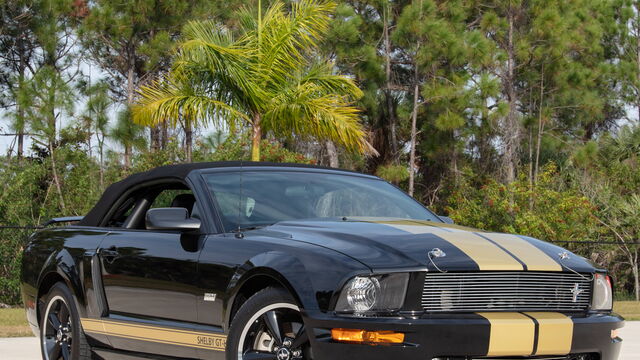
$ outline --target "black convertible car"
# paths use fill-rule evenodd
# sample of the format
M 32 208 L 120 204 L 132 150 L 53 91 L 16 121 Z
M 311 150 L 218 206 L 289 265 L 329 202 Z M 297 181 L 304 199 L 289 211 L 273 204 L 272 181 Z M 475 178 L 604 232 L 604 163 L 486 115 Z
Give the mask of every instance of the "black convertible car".
M 179 358 L 253 360 L 342 359 L 418 359 L 423 360 L 524 359 L 616 360 L 622 343 L 616 332 L 625 323 L 612 312 L 612 284 L 606 271 L 557 246 L 528 237 L 486 232 L 457 226 L 445 217 L 438 217 L 398 189 L 376 177 L 341 170 L 299 165 L 231 162 L 186 164 L 162 167 L 127 178 L 110 186 L 92 210 L 83 218 L 62 218 L 53 222 L 75 222 L 69 226 L 54 226 L 33 234 L 23 256 L 22 294 L 30 325 L 40 338 L 43 359 L 166 359 Z

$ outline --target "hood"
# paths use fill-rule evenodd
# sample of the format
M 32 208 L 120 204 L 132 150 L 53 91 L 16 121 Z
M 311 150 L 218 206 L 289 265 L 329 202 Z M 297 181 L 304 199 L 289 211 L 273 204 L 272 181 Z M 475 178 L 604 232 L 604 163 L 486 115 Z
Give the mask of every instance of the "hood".
M 350 219 L 345 221 L 310 220 L 281 222 L 262 230 L 268 232 L 275 231 L 294 240 L 329 248 L 347 255 L 361 262 L 375 270 L 405 268 L 426 268 L 432 271 L 513 271 L 573 271 L 587 273 L 595 271 L 594 267 L 585 259 L 557 246 L 529 237 L 509 234 L 485 232 L 479 230 L 448 224 L 410 220 Z

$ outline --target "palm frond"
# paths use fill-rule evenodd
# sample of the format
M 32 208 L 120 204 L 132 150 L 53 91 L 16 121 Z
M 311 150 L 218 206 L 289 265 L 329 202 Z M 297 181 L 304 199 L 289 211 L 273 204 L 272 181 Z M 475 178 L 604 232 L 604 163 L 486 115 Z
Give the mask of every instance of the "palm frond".
M 257 100 L 266 97 L 264 89 L 257 85 L 255 80 L 257 76 L 252 65 L 252 59 L 255 55 L 255 49 L 249 48 L 242 42 L 246 40 L 234 41 L 232 35 L 225 35 L 228 31 L 224 29 L 219 30 L 222 34 L 216 33 L 214 23 L 208 22 L 192 22 L 187 26 L 188 30 L 185 36 L 185 40 L 181 45 L 181 52 L 174 64 L 173 71 L 176 76 L 188 78 L 192 81 L 199 82 L 203 87 L 210 86 L 217 86 L 217 90 L 223 89 L 228 92 L 228 96 L 224 96 L 218 91 L 218 99 L 225 98 L 243 99 L 244 103 L 253 108 L 258 107 Z
M 154 125 L 166 121 L 172 126 L 176 126 L 181 117 L 190 119 L 195 126 L 207 124 L 222 125 L 222 123 L 232 123 L 240 119 L 247 120 L 247 116 L 230 105 L 222 101 L 217 100 L 203 93 L 199 93 L 185 84 L 177 84 L 174 80 L 165 78 L 164 81 L 157 81 L 148 86 L 143 86 L 139 92 L 140 97 L 132 108 L 134 122 L 144 125 Z
M 324 93 L 321 88 L 311 83 L 306 83 L 293 87 L 274 98 L 268 112 L 264 115 L 262 124 L 265 130 L 271 131 L 275 134 L 281 136 L 291 136 L 295 134 L 299 136 L 308 136 L 320 139 L 330 139 L 351 151 L 366 153 L 371 153 L 373 148 L 366 140 L 366 134 L 359 120 L 359 112 L 345 96 Z
M 305 65 L 306 60 L 305 55 L 312 49 L 316 48 L 318 39 L 326 32 L 330 19 L 330 14 L 335 8 L 335 4 L 331 2 L 323 2 L 303 0 L 292 4 L 291 14 L 285 14 L 283 2 L 279 1 L 273 4 L 265 17 L 263 24 L 262 39 L 260 45 L 260 58 L 261 71 L 271 73 L 280 78 L 286 78 L 290 74 Z
M 316 62 L 302 74 L 300 74 L 298 82 L 303 83 L 311 83 L 319 87 L 324 93 L 333 94 L 351 97 L 354 100 L 360 99 L 363 95 L 362 91 L 350 77 L 343 75 L 334 74 L 332 70 L 333 68 L 333 64 L 329 62 Z

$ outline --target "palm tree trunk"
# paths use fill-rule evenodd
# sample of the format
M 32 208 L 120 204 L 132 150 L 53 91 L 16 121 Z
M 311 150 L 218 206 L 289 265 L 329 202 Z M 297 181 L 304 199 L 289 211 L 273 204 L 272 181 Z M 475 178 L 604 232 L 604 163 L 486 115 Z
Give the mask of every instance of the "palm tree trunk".
M 260 114 L 254 113 L 252 125 L 252 140 L 251 157 L 251 161 L 260 161 L 260 144 L 262 136 L 261 123 L 261 119 Z
M 150 149 L 152 152 L 156 152 L 160 150 L 160 131 L 159 126 L 155 126 L 153 125 L 151 126 L 150 127 Z
M 185 140 L 186 158 L 187 162 L 192 162 L 192 157 L 193 137 L 193 132 L 192 128 L 191 123 L 189 119 L 185 119 Z
M 165 150 L 166 150 L 168 142 L 168 125 L 166 120 L 163 120 L 163 121 L 160 126 L 161 128 L 161 132 L 160 149 Z
M 339 166 L 339 160 L 337 150 L 335 145 L 332 140 L 327 140 L 326 143 L 326 147 L 327 153 L 329 160 L 329 166 L 333 168 L 338 168 Z

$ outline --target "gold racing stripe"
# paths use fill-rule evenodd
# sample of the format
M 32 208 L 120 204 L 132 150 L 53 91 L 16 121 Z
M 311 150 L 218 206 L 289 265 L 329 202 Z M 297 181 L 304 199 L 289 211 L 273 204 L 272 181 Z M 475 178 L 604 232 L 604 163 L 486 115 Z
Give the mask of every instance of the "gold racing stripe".
M 403 225 L 423 228 L 432 230 L 451 231 L 461 231 L 480 232 L 484 232 L 480 230 L 467 227 L 454 224 L 450 224 L 435 222 L 424 220 L 402 219 L 397 219 L 381 220 L 373 218 L 359 217 L 352 217 L 348 218 L 360 221 L 375 223 L 388 225 L 394 227 L 403 226 Z
M 480 271 L 523 271 L 523 265 L 508 253 L 493 243 L 473 233 L 467 232 L 443 232 L 437 232 L 437 236 L 447 241 L 459 249 L 476 262 Z
M 105 332 L 105 330 L 101 320 L 90 319 L 86 318 L 81 318 L 81 321 L 82 327 L 85 332 L 96 333 L 101 333 Z
M 485 238 L 471 232 L 455 228 L 449 228 L 443 229 L 438 224 L 427 222 L 423 222 L 416 220 L 393 220 L 378 222 L 412 234 L 434 234 L 450 243 L 475 261 L 481 271 L 520 271 L 524 270 L 523 266 L 518 260 L 495 244 Z
M 573 329 L 573 321 L 568 317 L 560 313 L 538 312 L 526 312 L 525 314 L 535 319 L 539 325 L 537 352 L 532 355 L 565 355 L 569 353 L 572 345 Z
M 524 239 L 512 234 L 492 233 L 482 233 L 483 236 L 493 241 L 511 253 L 526 265 L 529 271 L 562 271 L 562 268 L 559 263 L 539 249 Z
M 486 312 L 477 314 L 487 319 L 490 323 L 490 333 L 489 348 L 487 356 L 528 356 L 532 354 L 533 350 L 535 334 L 535 323 L 531 318 L 519 313 L 498 313 Z
M 145 325 L 141 324 L 135 324 L 111 320 L 82 318 L 81 323 L 84 330 L 88 333 L 92 333 L 158 343 L 182 346 L 219 351 L 224 351 L 226 346 L 226 335 L 191 331 Z

